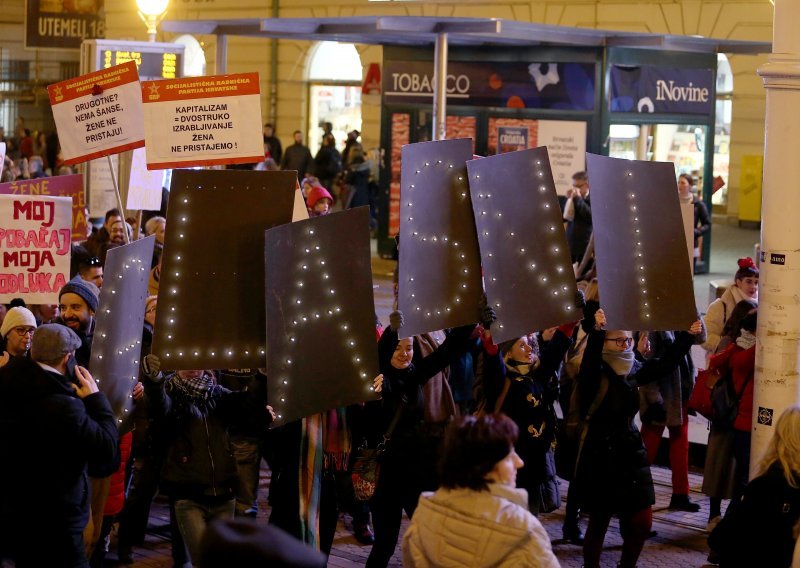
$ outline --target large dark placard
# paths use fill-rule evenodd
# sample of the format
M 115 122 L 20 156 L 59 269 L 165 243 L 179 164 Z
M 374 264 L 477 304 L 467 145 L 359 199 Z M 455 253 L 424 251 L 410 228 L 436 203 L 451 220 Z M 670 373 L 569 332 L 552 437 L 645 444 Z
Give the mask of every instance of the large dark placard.
M 118 422 L 122 423 L 132 406 L 132 390 L 138 378 L 145 305 L 148 294 L 148 284 L 155 237 L 151 236 L 126 245 L 113 248 L 108 251 L 104 271 L 105 278 L 101 290 L 91 354 L 90 369 L 100 389 L 109 400 Z
M 159 290 L 159 299 L 153 349 L 166 369 L 263 368 L 265 361 L 264 256 L 264 230 L 291 221 L 297 172 L 266 172 L 235 170 L 213 171 L 177 170 L 173 173 L 169 203 L 169 223 L 165 239 Z
M 402 147 L 398 299 L 399 309 L 404 313 L 404 325 L 400 330 L 400 335 L 406 337 L 426 332 L 473 323 L 479 320 L 479 302 L 482 291 L 479 253 L 467 179 L 466 162 L 472 159 L 472 139 L 455 139 L 411 144 Z
M 609 329 L 642 330 L 686 330 L 697 317 L 689 260 L 676 184 L 675 169 L 672 163 L 637 161 L 587 154 L 588 173 L 591 186 L 593 224 L 600 302 L 606 314 Z
M 582 316 L 575 305 L 576 287 L 547 148 L 540 148 L 511 152 L 467 162 L 472 205 L 478 234 L 487 299 L 499 319 L 492 325 L 492 336 L 496 343 L 578 319 Z
M 376 398 L 371 386 L 378 370 L 375 330 L 375 318 L 369 240 L 369 208 L 361 207 L 355 209 L 280 226 L 266 231 L 266 272 L 267 355 L 270 401 L 278 416 L 272 425 L 279 425 L 320 412 Z
M 78 2 L 63 0 L 26 0 L 25 37 L 25 48 L 30 49 L 34 48 L 55 49 L 79 49 L 83 40 L 105 37 L 105 23 L 104 0 L 85 0 Z

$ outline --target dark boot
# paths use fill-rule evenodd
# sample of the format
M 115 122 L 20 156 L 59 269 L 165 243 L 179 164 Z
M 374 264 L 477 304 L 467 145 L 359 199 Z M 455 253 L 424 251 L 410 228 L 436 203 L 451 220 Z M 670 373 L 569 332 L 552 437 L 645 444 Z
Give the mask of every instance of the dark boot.
M 688 495 L 681 495 L 673 494 L 668 508 L 672 510 L 676 510 L 688 512 L 698 512 L 701 508 L 699 504 L 691 501 Z

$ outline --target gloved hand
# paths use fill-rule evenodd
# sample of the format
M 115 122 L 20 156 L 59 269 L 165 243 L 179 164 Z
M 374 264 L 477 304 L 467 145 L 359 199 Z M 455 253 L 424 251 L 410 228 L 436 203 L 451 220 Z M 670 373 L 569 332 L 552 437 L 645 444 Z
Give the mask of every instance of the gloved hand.
M 156 382 L 163 380 L 163 375 L 161 372 L 161 368 L 160 359 L 154 354 L 151 353 L 146 355 L 142 362 L 142 370 L 149 380 Z
M 487 330 L 490 330 L 491 326 L 497 319 L 496 313 L 493 308 L 489 305 L 485 295 L 483 293 L 479 304 L 480 310 L 481 325 Z
M 389 318 L 391 327 L 394 331 L 398 331 L 404 324 L 403 315 L 401 311 L 395 310 L 390 314 Z

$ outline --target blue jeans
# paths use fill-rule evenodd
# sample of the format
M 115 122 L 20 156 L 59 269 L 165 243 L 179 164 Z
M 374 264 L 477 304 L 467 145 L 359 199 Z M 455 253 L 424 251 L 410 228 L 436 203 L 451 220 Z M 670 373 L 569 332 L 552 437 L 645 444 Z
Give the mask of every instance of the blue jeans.
M 179 499 L 174 501 L 176 520 L 192 561 L 198 562 L 200 555 L 200 550 L 203 534 L 209 521 L 218 518 L 232 518 L 234 513 L 235 500 L 233 499 L 219 503 L 209 504 L 189 499 Z
M 232 449 L 237 464 L 238 482 L 235 491 L 236 502 L 235 513 L 237 517 L 244 516 L 255 517 L 258 511 L 257 493 L 259 482 L 261 455 L 257 438 L 243 438 L 236 437 L 231 440 Z

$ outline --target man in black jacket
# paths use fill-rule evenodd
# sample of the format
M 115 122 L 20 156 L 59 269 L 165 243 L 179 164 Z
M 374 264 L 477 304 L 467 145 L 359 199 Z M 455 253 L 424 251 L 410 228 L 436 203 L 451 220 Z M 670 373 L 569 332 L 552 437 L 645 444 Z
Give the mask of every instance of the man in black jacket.
M 15 358 L 0 370 L 0 470 L 0 557 L 14 559 L 17 568 L 36 567 L 75 568 L 89 567 L 84 550 L 83 531 L 88 520 L 90 500 L 87 467 L 88 461 L 112 461 L 117 451 L 117 429 L 110 405 L 87 370 L 79 366 L 74 368 L 74 375 L 68 370 L 81 341 L 68 327 L 56 324 L 45 324 L 37 329 L 32 339 L 31 358 Z

